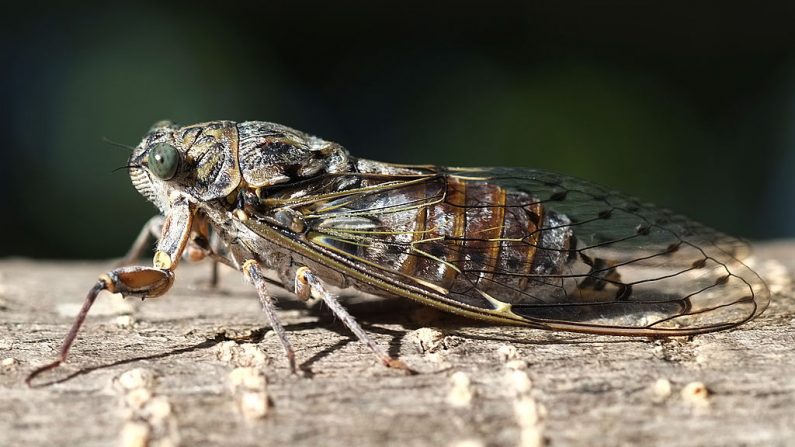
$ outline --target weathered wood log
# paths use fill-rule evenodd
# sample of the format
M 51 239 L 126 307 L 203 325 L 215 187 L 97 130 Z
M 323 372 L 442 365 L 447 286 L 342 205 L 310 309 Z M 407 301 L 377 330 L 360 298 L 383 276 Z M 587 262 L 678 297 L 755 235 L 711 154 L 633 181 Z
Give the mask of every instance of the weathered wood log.
M 278 445 L 282 446 L 419 445 L 674 445 L 787 445 L 795 438 L 795 300 L 786 269 L 795 269 L 795 242 L 775 242 L 758 246 L 756 267 L 774 289 L 773 303 L 762 317 L 733 331 L 664 340 L 580 335 L 485 325 L 432 311 L 402 300 L 370 300 L 354 297 L 345 302 L 376 340 L 420 373 L 412 376 L 377 365 L 371 353 L 321 306 L 302 303 L 286 297 L 280 300 L 281 312 L 304 376 L 291 376 L 280 345 L 269 330 L 254 293 L 237 272 L 225 271 L 219 290 L 207 288 L 208 265 L 181 265 L 175 287 L 164 297 L 141 303 L 106 294 L 99 298 L 66 364 L 37 380 L 47 386 L 26 388 L 23 378 L 34 367 L 53 359 L 86 291 L 110 263 L 47 262 L 11 259 L 0 261 L 0 445 L 183 445 Z

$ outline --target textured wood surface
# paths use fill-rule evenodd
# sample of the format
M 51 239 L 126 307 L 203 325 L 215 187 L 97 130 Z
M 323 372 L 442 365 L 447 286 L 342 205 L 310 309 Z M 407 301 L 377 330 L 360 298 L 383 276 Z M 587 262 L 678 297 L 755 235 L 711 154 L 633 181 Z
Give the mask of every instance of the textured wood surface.
M 792 445 L 795 435 L 795 302 L 786 270 L 795 267 L 795 243 L 781 242 L 758 246 L 756 267 L 776 290 L 771 307 L 762 317 L 733 331 L 667 340 L 591 336 L 482 325 L 424 309 L 403 300 L 347 299 L 348 307 L 377 341 L 421 373 L 411 376 L 377 365 L 369 352 L 320 305 L 307 305 L 289 297 L 280 300 L 281 312 L 303 372 L 300 377 L 290 375 L 280 345 L 266 325 L 253 291 L 236 272 L 224 271 L 220 290 L 205 287 L 208 265 L 180 266 L 175 287 L 166 297 L 140 302 L 126 302 L 117 296 L 101 294 L 66 364 L 38 381 L 47 385 L 29 389 L 22 381 L 31 368 L 52 359 L 87 290 L 110 263 L 0 260 L 0 445 L 252 445 L 306 446 L 393 445 L 487 446 L 538 445 Z

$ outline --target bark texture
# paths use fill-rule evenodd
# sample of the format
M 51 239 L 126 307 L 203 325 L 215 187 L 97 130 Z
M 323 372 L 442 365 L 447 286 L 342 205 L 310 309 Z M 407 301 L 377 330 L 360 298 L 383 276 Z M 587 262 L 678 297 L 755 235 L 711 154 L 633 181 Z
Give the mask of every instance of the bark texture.
M 64 366 L 40 377 L 34 389 L 23 385 L 28 371 L 53 359 L 85 294 L 99 274 L 110 269 L 112 263 L 48 262 L 12 259 L 0 260 L 0 445 L 162 445 L 308 446 L 393 445 L 409 446 L 656 445 L 787 445 L 795 438 L 795 299 L 787 271 L 795 267 L 795 242 L 776 242 L 758 246 L 755 266 L 775 292 L 771 306 L 760 318 L 733 331 L 665 340 L 581 335 L 477 324 L 399 300 L 346 299 L 347 307 L 377 342 L 420 373 L 412 376 L 382 366 L 322 305 L 304 304 L 281 292 L 280 315 L 295 349 L 302 376 L 291 376 L 280 344 L 268 327 L 253 289 L 236 272 L 223 270 L 219 289 L 208 289 L 209 265 L 180 265 L 174 287 L 165 297 L 134 303 L 102 293 Z

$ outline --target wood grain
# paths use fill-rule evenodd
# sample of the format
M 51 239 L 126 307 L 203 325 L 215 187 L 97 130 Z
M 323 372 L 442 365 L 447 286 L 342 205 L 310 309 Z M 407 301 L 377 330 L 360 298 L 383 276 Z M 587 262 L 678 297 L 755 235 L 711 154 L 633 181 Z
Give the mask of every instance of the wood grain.
M 49 385 L 28 389 L 22 381 L 29 370 L 53 358 L 83 296 L 98 275 L 112 267 L 110 262 L 49 262 L 9 259 L 0 262 L 0 445 L 218 445 L 347 446 L 354 445 L 449 446 L 584 445 L 786 445 L 795 439 L 795 301 L 786 270 L 795 268 L 795 242 L 773 242 L 757 247 L 757 267 L 775 289 L 772 305 L 762 317 L 733 331 L 667 340 L 591 336 L 484 325 L 438 313 L 401 300 L 347 299 L 348 307 L 377 341 L 420 373 L 412 376 L 377 365 L 370 352 L 320 305 L 307 305 L 285 295 L 280 301 L 281 314 L 304 374 L 291 377 L 281 348 L 265 322 L 254 292 L 235 271 L 225 271 L 217 291 L 205 286 L 209 265 L 181 265 L 174 289 L 164 297 L 141 302 L 126 302 L 117 296 L 101 295 L 66 364 L 41 378 Z M 257 382 L 255 400 L 247 404 L 238 384 L 230 385 L 230 374 L 240 367 L 256 368 L 265 375 L 267 386 Z M 134 374 L 154 379 L 138 389 L 118 385 Z M 255 418 L 245 415 L 244 406 L 258 405 Z

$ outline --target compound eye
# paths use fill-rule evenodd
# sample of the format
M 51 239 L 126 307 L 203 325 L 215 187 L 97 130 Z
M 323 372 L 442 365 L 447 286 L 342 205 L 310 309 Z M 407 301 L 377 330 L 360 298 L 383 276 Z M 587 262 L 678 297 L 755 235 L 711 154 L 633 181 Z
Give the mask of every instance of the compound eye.
M 150 149 L 148 157 L 148 166 L 150 171 L 162 180 L 169 180 L 175 176 L 180 160 L 180 155 L 175 147 L 166 143 L 158 143 Z

